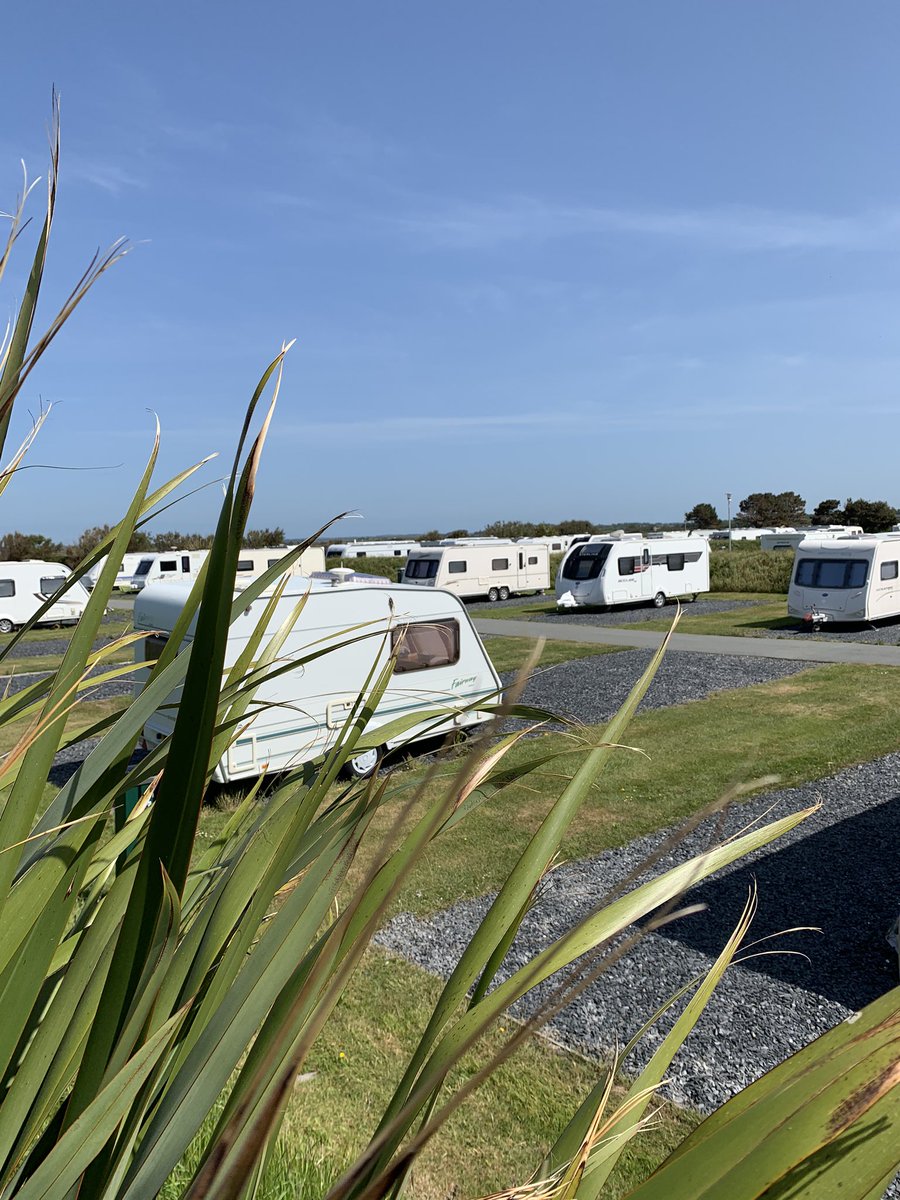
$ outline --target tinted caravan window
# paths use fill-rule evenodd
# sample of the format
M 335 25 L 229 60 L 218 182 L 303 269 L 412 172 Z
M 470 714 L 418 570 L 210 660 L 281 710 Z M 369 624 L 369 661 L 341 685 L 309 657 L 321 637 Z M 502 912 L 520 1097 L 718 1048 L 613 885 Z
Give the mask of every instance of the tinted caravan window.
M 562 574 L 563 578 L 579 581 L 593 579 L 598 577 L 609 555 L 611 548 L 610 543 L 580 543 L 565 559 L 562 568 Z

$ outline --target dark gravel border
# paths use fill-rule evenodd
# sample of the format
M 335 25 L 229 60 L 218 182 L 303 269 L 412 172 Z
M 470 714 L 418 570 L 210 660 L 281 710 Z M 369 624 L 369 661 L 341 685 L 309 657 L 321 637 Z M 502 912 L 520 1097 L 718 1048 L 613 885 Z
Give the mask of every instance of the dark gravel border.
M 823 806 L 789 835 L 703 883 L 690 896 L 707 904 L 708 911 L 651 934 L 551 1023 L 552 1036 L 565 1045 L 601 1057 L 626 1041 L 680 985 L 708 967 L 732 930 L 753 881 L 758 884 L 760 905 L 751 940 L 798 924 L 820 927 L 823 934 L 804 932 L 780 939 L 776 946 L 809 956 L 762 957 L 730 970 L 669 1073 L 673 1099 L 708 1112 L 784 1058 L 897 983 L 897 958 L 885 935 L 900 906 L 900 752 L 797 788 L 770 792 L 734 807 L 724 823 L 724 834 L 734 833 L 775 806 L 774 818 L 818 802 Z M 663 831 L 558 870 L 549 877 L 500 974 L 503 979 L 595 907 L 606 892 L 640 864 L 672 831 Z M 425 921 L 402 913 L 379 934 L 378 942 L 438 975 L 447 976 L 487 908 L 490 897 L 459 904 Z M 705 848 L 716 829 L 711 819 L 669 852 L 655 870 L 657 874 Z M 675 1019 L 673 1013 L 636 1051 L 630 1067 L 640 1069 Z M 518 1016 L 530 1013 L 549 987 L 549 982 L 518 1006 Z
M 632 649 L 611 654 L 575 659 L 536 671 L 526 685 L 522 701 L 588 724 L 595 724 L 608 720 L 618 709 L 654 655 L 652 650 Z M 703 699 L 718 691 L 736 689 L 785 678 L 818 665 L 804 661 L 759 658 L 731 655 L 711 655 L 669 650 L 638 710 L 665 707 Z M 504 683 L 512 682 L 515 674 L 504 676 Z

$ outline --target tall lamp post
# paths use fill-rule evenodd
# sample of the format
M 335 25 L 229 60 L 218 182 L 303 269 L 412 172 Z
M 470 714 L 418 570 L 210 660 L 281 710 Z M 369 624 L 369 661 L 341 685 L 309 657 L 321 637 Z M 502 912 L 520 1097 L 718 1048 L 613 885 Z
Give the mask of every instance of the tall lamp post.
M 728 525 L 729 547 L 729 551 L 733 550 L 732 531 L 732 514 L 731 510 L 732 494 L 731 492 L 726 492 L 726 497 L 728 509 Z

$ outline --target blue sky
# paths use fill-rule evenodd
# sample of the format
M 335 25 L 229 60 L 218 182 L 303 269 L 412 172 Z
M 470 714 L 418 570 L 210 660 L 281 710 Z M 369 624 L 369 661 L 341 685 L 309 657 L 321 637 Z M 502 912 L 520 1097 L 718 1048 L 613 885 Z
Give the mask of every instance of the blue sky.
M 12 207 L 24 157 L 33 176 L 46 168 L 44 131 L 52 82 L 62 92 L 63 177 L 45 290 L 46 315 L 98 247 L 126 234 L 136 247 L 87 299 L 21 397 L 15 433 L 41 400 L 57 403 L 32 461 L 107 468 L 73 474 L 26 471 L 5 494 L 2 526 L 66 537 L 120 514 L 151 443 L 150 407 L 163 422 L 162 474 L 219 449 L 228 458 L 254 381 L 284 339 L 294 338 L 252 524 L 282 526 L 296 536 L 349 507 L 367 518 L 342 527 L 347 536 L 477 526 L 496 519 L 672 520 L 702 499 L 725 511 L 724 491 L 797 490 L 810 502 L 849 495 L 900 501 L 895 460 L 900 424 L 900 161 L 894 131 L 900 104 L 900 8 L 889 2 L 855 6 L 823 0 L 608 3 L 401 2 L 76 4 L 53 1 L 7 13 L 0 139 L 0 207 Z M 221 492 L 216 486 L 185 502 L 171 526 L 212 529 Z M 11 275 L 0 298 L 7 312 L 22 279 Z

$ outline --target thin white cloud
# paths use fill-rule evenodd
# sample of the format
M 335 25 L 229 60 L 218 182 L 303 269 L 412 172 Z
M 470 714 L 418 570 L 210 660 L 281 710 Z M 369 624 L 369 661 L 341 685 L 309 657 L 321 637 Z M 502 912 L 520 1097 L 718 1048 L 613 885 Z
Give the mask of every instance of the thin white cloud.
M 900 209 L 882 208 L 846 215 L 783 211 L 743 207 L 673 210 L 633 209 L 561 204 L 530 197 L 513 197 L 500 203 L 482 204 L 460 202 L 428 208 L 386 221 L 398 231 L 434 245 L 455 248 L 483 248 L 518 242 L 542 242 L 559 239 L 616 236 L 638 236 L 678 242 L 691 242 L 726 251 L 767 251 L 822 250 L 849 251 L 900 250 Z
M 147 185 L 144 180 L 120 164 L 90 159 L 83 156 L 69 153 L 66 162 L 66 173 L 68 177 L 94 186 L 115 196 L 120 195 L 126 188 L 143 188 Z

